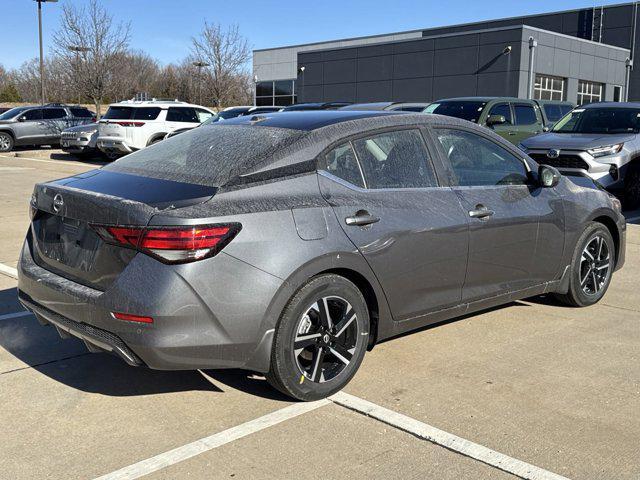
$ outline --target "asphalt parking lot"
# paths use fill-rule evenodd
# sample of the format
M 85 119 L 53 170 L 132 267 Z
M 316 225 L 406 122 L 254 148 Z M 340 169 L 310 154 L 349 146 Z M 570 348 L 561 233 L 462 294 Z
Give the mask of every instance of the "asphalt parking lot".
M 27 205 L 34 183 L 87 171 L 101 162 L 80 162 L 55 150 L 19 151 L 20 157 L 0 156 L 0 479 L 71 478 L 233 478 L 405 478 L 474 479 L 523 478 L 640 479 L 640 294 L 636 284 L 640 267 L 640 225 L 629 224 L 626 267 L 615 275 L 610 290 L 600 304 L 584 309 L 571 309 L 544 298 L 518 302 L 384 342 L 367 354 L 359 372 L 341 396 L 313 404 L 293 403 L 270 388 L 261 377 L 238 371 L 164 372 L 133 368 L 106 354 L 89 354 L 79 340 L 61 340 L 52 327 L 42 327 L 18 305 L 13 275 L 28 220 Z M 640 212 L 628 212 L 629 223 L 640 223 Z

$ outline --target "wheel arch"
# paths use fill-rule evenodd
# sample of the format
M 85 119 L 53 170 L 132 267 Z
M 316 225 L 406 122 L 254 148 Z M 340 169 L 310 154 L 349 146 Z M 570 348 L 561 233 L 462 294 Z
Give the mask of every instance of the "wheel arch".
M 376 342 L 378 337 L 378 329 L 380 314 L 380 305 L 378 297 L 373 287 L 367 278 L 363 275 L 355 270 L 347 268 L 332 268 L 318 273 L 316 276 L 327 274 L 335 274 L 343 277 L 355 284 L 362 294 L 365 299 L 368 308 L 370 320 L 370 332 L 368 346 L 368 350 L 372 349 Z
M 150 136 L 150 137 L 147 142 L 146 146 L 150 146 L 151 144 L 157 140 L 162 140 L 167 134 L 167 132 L 159 132 L 161 133 L 156 133 Z
M 16 141 L 16 137 L 14 133 L 11 129 L 5 128 L 0 128 L 0 133 L 4 133 L 8 134 L 13 140 L 15 144 Z
M 616 257 L 615 258 L 616 265 L 617 265 L 620 253 L 620 241 L 621 243 L 620 233 L 618 229 L 616 221 L 610 216 L 605 214 L 595 215 L 591 220 L 591 221 L 599 223 L 605 226 L 611 235 L 614 241 Z

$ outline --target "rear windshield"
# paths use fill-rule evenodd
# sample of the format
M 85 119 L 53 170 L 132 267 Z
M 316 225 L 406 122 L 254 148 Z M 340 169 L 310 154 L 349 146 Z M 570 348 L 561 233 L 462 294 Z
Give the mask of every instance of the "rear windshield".
M 241 125 L 226 125 L 222 122 L 201 126 L 128 155 L 104 167 L 105 170 L 141 175 L 156 178 L 210 186 L 223 186 L 230 180 L 249 171 L 254 167 L 268 164 L 275 160 L 279 151 L 304 136 L 306 132 L 288 129 Z
M 446 101 L 444 102 L 437 102 L 430 105 L 424 110 L 427 113 L 433 113 L 462 119 L 477 123 L 481 113 L 487 102 L 471 101 Z
M 158 116 L 161 110 L 159 107 L 139 107 L 117 106 L 110 106 L 107 112 L 102 118 L 104 119 L 127 120 L 155 120 Z

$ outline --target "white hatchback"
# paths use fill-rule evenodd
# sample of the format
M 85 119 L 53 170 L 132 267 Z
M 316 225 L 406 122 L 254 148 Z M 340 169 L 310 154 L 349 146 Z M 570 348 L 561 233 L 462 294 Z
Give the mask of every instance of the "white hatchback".
M 111 104 L 106 113 L 99 121 L 98 130 L 97 147 L 102 151 L 108 154 L 127 154 L 155 143 L 162 140 L 167 134 L 179 129 L 193 128 L 215 115 L 213 111 L 201 106 L 178 101 L 154 100 L 148 101 L 127 101 Z

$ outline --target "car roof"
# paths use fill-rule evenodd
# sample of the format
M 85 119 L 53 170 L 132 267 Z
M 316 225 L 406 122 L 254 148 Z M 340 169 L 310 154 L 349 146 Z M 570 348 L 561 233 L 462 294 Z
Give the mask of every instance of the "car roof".
M 640 102 L 595 102 L 597 103 L 592 103 L 580 106 L 579 108 L 585 109 L 602 108 L 629 108 L 640 109 Z
M 396 102 L 387 101 L 383 102 L 358 103 L 344 106 L 339 108 L 339 110 L 382 110 L 387 107 L 396 104 Z
M 308 131 L 317 129 L 334 124 L 348 121 L 381 116 L 402 116 L 407 114 L 404 112 L 393 112 L 373 110 L 365 111 L 323 110 L 301 110 L 299 111 L 260 113 L 253 115 L 242 116 L 224 120 L 224 125 L 251 125 Z
M 462 97 L 446 98 L 437 100 L 432 103 L 438 103 L 446 101 L 465 101 L 488 102 L 497 100 L 502 101 L 531 101 L 531 100 L 516 98 L 518 97 L 501 97 L 479 96 L 472 96 L 468 97 Z

